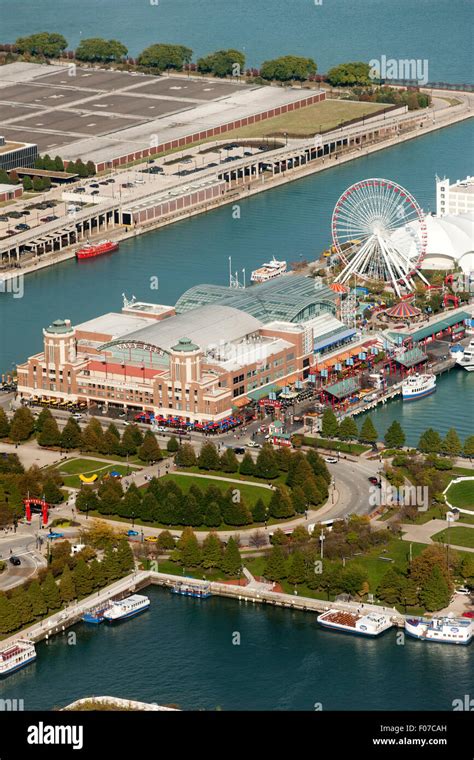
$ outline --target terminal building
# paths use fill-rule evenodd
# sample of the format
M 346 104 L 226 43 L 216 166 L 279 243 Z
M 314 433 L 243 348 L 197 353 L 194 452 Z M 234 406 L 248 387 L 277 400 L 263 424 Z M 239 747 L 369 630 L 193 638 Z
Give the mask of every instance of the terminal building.
M 213 422 L 223 419 L 240 407 L 294 381 L 310 377 L 324 352 L 347 346 L 355 337 L 356 329 L 349 329 L 337 316 L 337 295 L 329 288 L 304 275 L 288 274 L 272 281 L 247 288 L 231 289 L 213 285 L 198 286 L 187 291 L 173 307 L 125 299 L 121 312 L 106 314 L 74 326 L 68 319 L 57 320 L 43 330 L 43 350 L 18 367 L 18 391 L 21 398 L 93 403 L 173 417 L 177 415 L 190 422 Z
M 469 213 L 474 214 L 474 177 L 469 176 L 464 179 L 451 184 L 449 179 L 445 178 L 436 180 L 436 213 L 438 217 L 451 214 L 455 215 Z
M 0 136 L 0 169 L 8 172 L 14 169 L 22 167 L 33 167 L 38 154 L 38 148 L 36 144 L 17 141 L 7 141 L 4 136 Z

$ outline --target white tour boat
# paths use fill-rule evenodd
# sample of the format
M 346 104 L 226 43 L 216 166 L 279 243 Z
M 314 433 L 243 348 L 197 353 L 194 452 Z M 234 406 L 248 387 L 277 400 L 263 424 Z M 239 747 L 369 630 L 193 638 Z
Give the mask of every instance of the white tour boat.
M 36 653 L 34 643 L 27 640 L 20 639 L 15 642 L 0 649 L 0 677 L 9 675 L 15 671 L 27 665 L 36 659 Z
M 147 596 L 136 594 L 134 594 L 121 600 L 114 601 L 110 608 L 104 611 L 103 617 L 106 621 L 111 622 L 127 619 L 136 615 L 147 609 L 150 605 L 150 601 Z
M 473 636 L 473 620 L 468 618 L 440 617 L 431 619 L 419 617 L 407 618 L 405 624 L 405 630 L 408 635 L 424 641 L 465 645 L 469 644 Z
M 417 373 L 406 378 L 402 383 L 402 397 L 404 401 L 409 401 L 418 399 L 434 393 L 436 389 L 436 376 L 433 374 L 421 374 Z
M 456 359 L 456 363 L 468 371 L 474 371 L 474 340 L 471 340 L 468 346 L 463 350 L 465 351 L 459 353 Z
M 263 266 L 251 272 L 251 281 L 257 283 L 261 283 L 279 276 L 285 273 L 287 269 L 287 261 L 277 261 L 274 256 L 271 261 L 262 265 Z
M 321 626 L 339 631 L 371 637 L 377 636 L 392 627 L 393 624 L 389 617 L 377 612 L 370 612 L 363 614 L 353 612 L 330 609 L 330 610 L 318 616 L 317 621 Z

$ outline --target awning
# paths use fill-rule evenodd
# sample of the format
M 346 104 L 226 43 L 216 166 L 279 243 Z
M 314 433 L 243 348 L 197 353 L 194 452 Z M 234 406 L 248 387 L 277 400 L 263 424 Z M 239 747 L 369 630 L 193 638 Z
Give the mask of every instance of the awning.
M 323 350 L 328 347 L 334 344 L 351 337 L 356 334 L 356 329 L 346 329 L 337 334 L 322 340 L 314 343 L 313 350 L 315 352 Z
M 240 408 L 245 406 L 251 402 L 250 398 L 246 396 L 243 397 L 238 399 L 233 402 L 233 406 Z

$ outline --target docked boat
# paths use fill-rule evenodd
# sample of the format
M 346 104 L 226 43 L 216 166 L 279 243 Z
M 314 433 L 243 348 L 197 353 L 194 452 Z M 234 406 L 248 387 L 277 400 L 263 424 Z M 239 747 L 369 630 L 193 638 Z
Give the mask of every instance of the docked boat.
M 348 633 L 370 637 L 375 637 L 394 626 L 389 617 L 377 612 L 370 612 L 363 614 L 354 612 L 331 609 L 317 617 L 317 622 L 323 627 Z
M 105 618 L 104 616 L 106 611 L 113 605 L 113 602 L 109 601 L 108 602 L 100 604 L 84 613 L 81 619 L 84 622 L 92 624 L 99 624 L 103 622 Z
M 181 582 L 179 582 L 172 587 L 171 591 L 175 594 L 196 598 L 205 599 L 211 596 L 210 584 L 192 584 Z
M 263 266 L 251 272 L 251 281 L 257 283 L 262 283 L 279 276 L 285 273 L 287 269 L 287 261 L 277 261 L 274 256 L 271 261 L 262 265 Z
M 456 359 L 456 363 L 468 371 L 474 371 L 474 340 L 471 340 L 468 346 L 464 350 L 463 352 L 459 352 L 459 354 Z
M 408 635 L 423 641 L 463 645 L 469 644 L 473 636 L 473 620 L 468 618 L 441 617 L 428 619 L 429 618 L 416 617 L 412 618 L 407 618 L 405 622 L 405 630 Z
M 436 391 L 436 376 L 433 374 L 421 374 L 417 373 L 406 378 L 402 383 L 402 397 L 404 401 L 409 401 L 418 399 L 430 395 Z
M 110 608 L 104 611 L 103 616 L 106 621 L 110 622 L 114 622 L 130 618 L 135 616 L 146 610 L 150 605 L 150 599 L 144 595 L 134 594 L 121 600 L 114 601 Z
M 75 251 L 76 259 L 80 260 L 99 256 L 116 251 L 119 247 L 119 243 L 109 240 L 105 240 L 94 244 L 87 242 L 83 247 Z
M 20 639 L 11 644 L 0 649 L 0 677 L 7 676 L 16 671 L 24 667 L 36 659 L 36 653 L 34 643 L 27 640 Z

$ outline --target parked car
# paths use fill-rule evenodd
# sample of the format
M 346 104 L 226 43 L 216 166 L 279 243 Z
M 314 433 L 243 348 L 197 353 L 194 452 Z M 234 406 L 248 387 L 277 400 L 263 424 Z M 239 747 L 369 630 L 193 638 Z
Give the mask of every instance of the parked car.
M 0 221 L 3 222 L 7 222 L 9 221 L 9 217 L 6 215 L 0 215 Z
M 146 536 L 145 539 L 146 542 L 155 543 L 156 543 L 158 539 L 157 538 L 156 536 Z
M 17 566 L 21 565 L 21 561 L 20 558 L 14 555 L 12 555 L 9 559 L 10 563 L 15 566 Z
M 245 448 L 243 447 L 234 447 L 234 449 L 233 449 L 235 454 L 245 454 Z
M 93 190 L 91 193 L 91 195 L 97 195 L 101 192 L 98 190 Z
M 90 186 L 90 188 L 98 188 L 99 186 L 99 184 L 97 183 L 91 183 Z
M 377 485 L 379 482 L 378 478 L 375 476 L 369 476 L 368 478 L 369 482 L 375 485 Z
M 261 448 L 261 445 L 258 443 L 252 440 L 253 441 L 249 441 L 247 445 L 250 448 Z
M 334 464 L 338 463 L 338 459 L 335 457 L 328 456 L 330 457 L 325 457 L 325 462 L 330 464 Z
M 80 413 L 75 413 L 72 415 L 75 420 L 81 420 L 83 417 L 84 416 Z
M 455 594 L 466 595 L 470 595 L 470 593 L 469 589 L 464 587 L 460 587 L 460 588 L 455 589 Z

